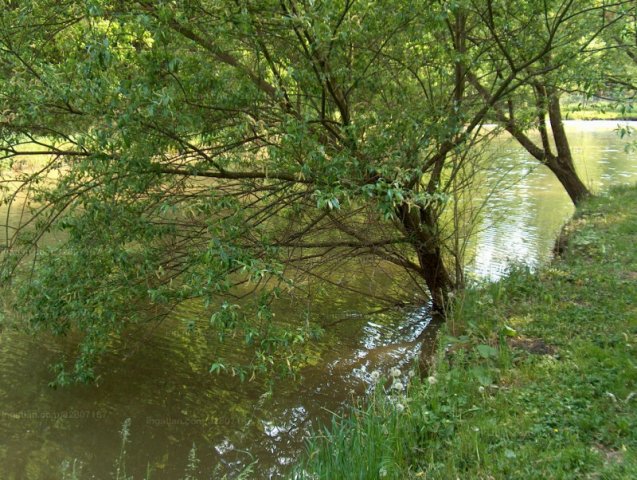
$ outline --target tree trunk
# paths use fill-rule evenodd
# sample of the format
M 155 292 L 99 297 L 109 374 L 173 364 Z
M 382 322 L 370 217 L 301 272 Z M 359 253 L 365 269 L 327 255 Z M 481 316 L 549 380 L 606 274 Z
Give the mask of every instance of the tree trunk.
M 556 156 L 550 154 L 550 152 L 546 152 L 546 164 L 555 175 L 563 186 L 571 199 L 576 206 L 584 199 L 591 195 L 589 190 L 576 173 L 568 139 L 564 128 L 559 100 L 559 96 L 553 91 L 548 94 L 548 111 L 551 128 L 557 152 Z
M 448 299 L 448 295 L 453 286 L 451 279 L 443 262 L 440 248 L 438 247 L 431 249 L 422 248 L 419 244 L 417 250 L 419 262 L 423 270 L 423 276 L 431 295 L 433 310 L 439 312 L 444 312 Z
M 573 203 L 577 205 L 592 194 L 578 176 L 574 166 L 572 155 L 563 123 L 558 93 L 554 88 L 550 89 L 537 81 L 534 86 L 538 111 L 538 126 L 542 143 L 541 147 L 528 137 L 520 127 L 515 119 L 512 101 L 509 102 L 509 114 L 508 118 L 498 105 L 494 105 L 494 111 L 498 119 L 506 129 L 531 155 L 550 169 L 567 192 Z M 487 89 L 482 86 L 475 75 L 469 75 L 469 80 L 476 89 L 487 101 L 491 102 L 492 98 Z M 545 118 L 545 110 L 548 114 L 553 138 L 558 154 L 552 154 Z
M 447 302 L 449 293 L 453 288 L 453 282 L 443 261 L 442 252 L 436 226 L 435 217 L 430 207 L 410 210 L 407 205 L 400 205 L 397 209 L 399 219 L 405 231 L 410 238 L 417 255 L 421 269 L 421 274 L 430 292 L 433 308 L 437 312 L 444 312 Z
M 573 163 L 561 157 L 551 156 L 546 159 L 546 165 L 554 174 L 566 191 L 574 204 L 577 206 L 585 199 L 591 195 L 589 190 L 576 173 Z

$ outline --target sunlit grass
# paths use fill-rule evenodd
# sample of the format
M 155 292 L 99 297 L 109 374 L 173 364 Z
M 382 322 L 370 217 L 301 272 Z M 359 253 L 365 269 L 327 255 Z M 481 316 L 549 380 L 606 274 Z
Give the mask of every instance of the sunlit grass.
M 637 113 L 628 113 L 616 110 L 603 110 L 589 109 L 583 108 L 585 109 L 565 109 L 564 114 L 564 118 L 567 120 L 580 120 L 584 121 L 593 120 L 620 120 L 624 121 L 631 120 L 637 120 Z
M 574 97 L 565 99 L 562 103 L 562 107 L 564 118 L 568 120 L 633 120 L 637 119 L 637 112 L 635 112 L 630 104 L 621 104 L 604 100 L 590 101 L 584 101 L 584 99 Z

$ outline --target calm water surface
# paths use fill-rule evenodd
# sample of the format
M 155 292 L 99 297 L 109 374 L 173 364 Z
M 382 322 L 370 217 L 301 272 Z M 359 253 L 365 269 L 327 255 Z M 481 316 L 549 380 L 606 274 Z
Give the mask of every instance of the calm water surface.
M 202 478 L 232 477 L 251 464 L 251 478 L 276 478 L 300 453 L 307 430 L 325 420 L 347 402 L 364 394 L 370 387 L 372 371 L 400 367 L 406 376 L 418 347 L 416 339 L 427 326 L 427 309 L 417 309 L 408 314 L 384 313 L 369 315 L 370 305 L 359 296 L 338 293 L 326 301 L 315 301 L 310 308 L 313 319 L 329 329 L 317 347 L 322 356 L 320 364 L 305 369 L 301 383 L 283 382 L 276 385 L 273 396 L 263 396 L 264 385 L 207 373 L 214 356 L 231 357 L 232 345 L 218 346 L 202 330 L 189 334 L 182 324 L 197 318 L 197 305 L 189 306 L 151 332 L 120 340 L 115 353 L 104 360 L 103 374 L 97 386 L 83 386 L 54 390 L 47 386 L 52 376 L 48 364 L 73 348 L 73 339 L 34 338 L 5 329 L 0 334 L 0 478 L 17 480 L 62 478 L 60 467 L 63 461 L 76 459 L 84 466 L 82 478 L 110 478 L 120 449 L 120 427 L 130 417 L 130 441 L 126 455 L 127 473 L 140 480 L 149 468 L 153 479 L 174 479 L 183 477 L 190 447 L 196 444 Z M 497 279 L 512 261 L 535 266 L 549 260 L 556 233 L 573 211 L 569 199 L 546 169 L 539 167 L 512 142 L 503 140 L 493 153 L 497 172 L 509 171 L 513 187 L 490 197 L 471 251 L 474 257 L 468 271 L 475 277 Z M 635 154 L 627 154 L 615 132 L 616 122 L 570 122 L 567 127 L 581 176 L 596 191 L 610 184 L 637 182 L 637 162 Z M 278 305 L 278 317 L 290 322 L 303 321 L 293 298 Z
M 574 208 L 563 188 L 549 170 L 532 159 L 514 141 L 506 138 L 494 153 L 498 170 L 510 172 L 507 176 L 496 172 L 494 176 L 512 187 L 490 197 L 479 227 L 476 240 L 473 246 L 474 258 L 469 267 L 469 271 L 479 278 L 498 279 L 513 262 L 534 267 L 550 260 L 555 239 L 564 223 L 574 213 Z M 602 191 L 610 185 L 635 183 L 637 179 L 637 154 L 625 152 L 626 140 L 619 139 L 616 131 L 618 123 L 614 121 L 567 121 L 565 123 L 577 169 L 582 180 L 594 192 Z M 637 122 L 623 122 L 634 126 Z

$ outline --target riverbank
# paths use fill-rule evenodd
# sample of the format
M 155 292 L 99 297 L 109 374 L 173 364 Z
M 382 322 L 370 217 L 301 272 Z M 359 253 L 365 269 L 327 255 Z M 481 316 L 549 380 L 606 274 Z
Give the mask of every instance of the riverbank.
M 590 121 L 601 120 L 626 121 L 637 121 L 637 114 L 624 112 L 615 110 L 605 110 L 582 108 L 577 108 L 571 109 L 567 108 L 564 112 L 564 120 L 571 120 Z
M 595 101 L 587 101 L 580 97 L 565 98 L 562 102 L 562 112 L 565 120 L 581 120 L 585 121 L 594 120 L 605 120 L 628 121 L 637 120 L 637 113 L 632 109 L 630 104 L 624 104 L 601 100 Z
M 470 291 L 457 300 L 443 335 L 430 377 L 409 387 L 407 394 L 379 395 L 364 408 L 354 410 L 313 440 L 299 477 L 328 479 L 421 478 L 435 479 L 464 478 L 595 478 L 614 479 L 637 478 L 637 248 L 637 187 L 618 188 L 583 205 L 566 228 L 561 257 L 535 275 L 518 269 L 501 281 Z

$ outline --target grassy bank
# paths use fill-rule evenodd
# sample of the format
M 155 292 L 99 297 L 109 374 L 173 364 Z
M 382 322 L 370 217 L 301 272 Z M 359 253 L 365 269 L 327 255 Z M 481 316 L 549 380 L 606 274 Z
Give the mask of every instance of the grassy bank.
M 586 121 L 593 120 L 606 120 L 629 121 L 633 121 L 637 120 L 637 114 L 624 112 L 615 110 L 604 110 L 592 108 L 576 108 L 572 109 L 567 109 L 563 112 L 565 120 L 582 120 Z
M 633 120 L 637 120 L 637 114 L 629 104 L 625 105 L 617 103 L 601 100 L 595 101 L 589 101 L 576 97 L 568 98 L 562 101 L 562 110 L 565 119 L 572 120 L 615 120 L 620 121 Z
M 410 386 L 407 396 L 378 396 L 370 405 L 334 422 L 329 432 L 316 437 L 297 476 L 307 478 L 343 479 L 406 478 L 456 479 L 548 478 L 623 479 L 637 477 L 637 188 L 622 188 L 586 203 L 568 226 L 563 256 L 537 274 L 515 270 L 503 281 L 466 293 L 454 307 L 430 378 Z

